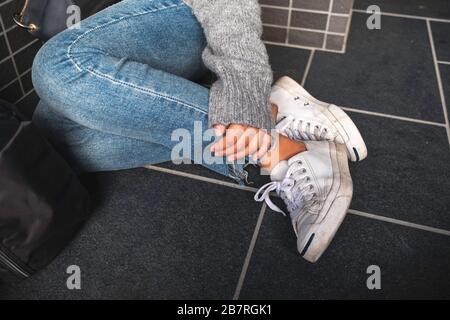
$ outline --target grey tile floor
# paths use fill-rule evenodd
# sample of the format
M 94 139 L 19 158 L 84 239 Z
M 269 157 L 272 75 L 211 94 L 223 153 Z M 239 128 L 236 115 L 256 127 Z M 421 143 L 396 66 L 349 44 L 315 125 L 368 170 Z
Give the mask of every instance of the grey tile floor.
M 289 220 L 259 204 L 253 203 L 253 192 L 265 179 L 243 189 L 227 179 L 194 165 L 176 166 L 168 163 L 145 169 L 91 175 L 83 178 L 96 202 L 96 209 L 92 218 L 74 242 L 47 268 L 30 280 L 15 286 L 0 286 L 0 298 L 56 298 L 69 299 L 110 298 L 240 299 L 409 298 L 450 298 L 450 163 L 450 141 L 448 117 L 450 97 L 450 60 L 448 56 L 450 16 L 447 2 L 435 0 L 426 2 L 415 0 L 413 5 L 405 7 L 381 0 L 377 2 L 395 14 L 382 15 L 382 30 L 370 31 L 365 27 L 366 15 L 358 10 L 354 12 L 346 53 L 344 55 L 268 46 L 276 76 L 287 74 L 300 82 L 318 98 L 343 105 L 360 128 L 369 148 L 369 158 L 362 163 L 350 165 L 355 187 L 354 198 L 348 216 L 329 249 L 317 264 L 311 264 L 301 259 L 296 251 L 296 242 Z M 82 272 L 82 291 L 70 291 L 65 288 L 66 267 L 73 264 L 80 265 Z M 381 270 L 381 290 L 367 290 L 367 267 L 377 265 Z M 355 2 L 355 8 L 364 9 L 366 1 Z

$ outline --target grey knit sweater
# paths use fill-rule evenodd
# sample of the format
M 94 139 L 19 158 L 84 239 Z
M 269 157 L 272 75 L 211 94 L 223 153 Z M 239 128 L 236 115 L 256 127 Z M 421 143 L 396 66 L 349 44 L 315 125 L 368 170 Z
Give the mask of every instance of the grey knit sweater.
M 258 128 L 270 129 L 272 127 L 271 110 L 269 99 L 273 76 L 266 49 L 261 39 L 262 32 L 261 11 L 257 0 L 184 0 L 192 9 L 194 14 L 204 29 L 208 45 L 203 54 L 203 60 L 206 66 L 217 75 L 218 79 L 213 85 L 210 92 L 209 117 L 209 125 L 220 124 L 228 125 L 232 123 L 249 125 Z

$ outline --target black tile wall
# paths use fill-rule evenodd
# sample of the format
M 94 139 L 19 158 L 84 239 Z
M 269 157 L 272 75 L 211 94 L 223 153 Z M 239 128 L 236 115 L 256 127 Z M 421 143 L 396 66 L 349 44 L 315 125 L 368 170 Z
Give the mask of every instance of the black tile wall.
M 29 70 L 21 75 L 21 81 L 24 88 L 25 92 L 27 92 L 33 89 L 33 86 L 31 78 L 31 70 Z
M 345 45 L 345 36 L 348 31 L 347 26 L 349 23 L 353 0 L 277 0 L 259 0 L 262 7 L 262 18 L 264 26 L 264 40 L 271 43 L 297 47 L 305 47 L 337 52 L 343 52 Z
M 35 55 L 41 45 L 40 41 L 34 38 L 24 30 L 15 25 L 12 18 L 13 14 L 21 10 L 24 0 L 0 0 L 0 72 L 2 76 L 0 79 L 0 98 L 9 102 L 19 105 L 21 101 L 26 99 L 30 108 L 33 110 L 35 106 L 30 105 L 32 100 L 29 97 L 34 91 L 32 86 L 30 69 Z
M 22 96 L 22 91 L 21 86 L 18 80 L 17 80 L 12 83 L 7 85 L 2 91 L 2 95 L 3 95 L 6 97 L 10 98 L 10 101 L 15 101 L 19 100 Z
M 12 18 L 14 13 L 20 12 L 25 2 L 24 0 L 0 0 L 0 98 L 24 108 L 23 113 L 31 115 L 39 99 L 34 92 L 33 86 L 31 80 L 31 68 L 34 57 L 39 49 L 43 45 L 41 41 L 36 39 L 26 31 L 15 25 Z M 116 0 L 96 0 L 88 3 L 83 13 L 93 13 L 101 9 L 118 1 Z
M 1 89 L 3 88 L 10 83 L 15 79 L 17 75 L 16 74 L 13 66 L 12 59 L 8 58 L 1 62 L 0 65 L 1 74 L 0 81 L 0 98 L 1 96 Z
M 15 54 L 14 58 L 16 62 L 17 68 L 19 72 L 19 74 L 23 74 L 31 69 L 33 60 L 39 49 L 42 45 L 40 41 L 36 41 L 23 48 Z
M 12 52 L 16 52 L 22 48 L 26 46 L 36 40 L 32 35 L 20 28 L 13 28 L 13 29 L 7 32 L 8 39 L 11 47 Z
M 310 10 L 328 11 L 330 3 L 330 0 L 293 0 L 293 5 L 292 3 L 293 8 L 307 9 Z
M 0 35 L 0 60 L 2 60 L 8 56 L 8 51 L 6 42 L 5 37 L 3 34 L 1 37 Z
M 24 1 L 22 0 L 0 0 L 0 13 L 2 17 L 4 25 L 4 26 L 7 30 L 14 26 L 14 23 L 11 17 L 20 10 L 20 7 Z

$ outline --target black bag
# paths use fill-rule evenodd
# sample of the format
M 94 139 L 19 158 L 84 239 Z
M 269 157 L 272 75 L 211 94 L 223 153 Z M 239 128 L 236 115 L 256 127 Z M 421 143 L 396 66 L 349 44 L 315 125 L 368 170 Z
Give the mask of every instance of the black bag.
M 51 262 L 70 241 L 89 216 L 89 201 L 87 191 L 83 188 L 75 174 L 62 158 L 54 150 L 31 122 L 23 121 L 23 118 L 12 105 L 0 100 L 0 281 L 10 281 L 15 279 L 26 278 Z
M 21 27 L 26 29 L 34 36 L 43 40 L 47 40 L 53 36 L 67 28 L 67 22 L 73 12 L 67 10 L 70 5 L 77 5 L 81 10 L 81 18 L 83 19 L 101 10 L 114 3 L 119 2 L 119 0 L 25 0 L 20 12 L 16 13 L 13 18 L 16 23 Z

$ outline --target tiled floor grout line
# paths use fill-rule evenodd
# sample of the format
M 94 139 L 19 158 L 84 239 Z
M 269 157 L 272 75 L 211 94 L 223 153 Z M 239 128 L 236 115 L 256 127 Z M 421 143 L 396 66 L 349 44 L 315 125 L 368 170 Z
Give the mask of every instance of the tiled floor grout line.
M 308 61 L 304 72 L 301 84 L 304 87 L 305 84 L 308 76 L 313 59 L 315 54 L 315 50 L 311 50 L 310 55 L 308 59 Z
M 414 223 L 387 217 L 363 212 L 357 210 L 349 209 L 347 213 L 358 216 L 370 219 L 386 222 L 403 226 L 433 233 L 442 234 L 440 235 L 450 236 L 450 231 L 438 228 L 431 227 Z
M 1 31 L 0 32 L 0 36 L 2 36 L 2 35 L 7 33 L 12 30 L 18 27 L 17 25 L 14 25 L 5 30 L 5 32 Z
M 386 16 L 396 17 L 403 18 L 412 19 L 423 20 L 427 20 L 435 22 L 439 22 L 450 23 L 450 19 L 446 19 L 429 17 L 420 16 L 412 15 L 400 14 L 388 12 L 385 12 L 381 11 L 380 14 Z M 368 14 L 366 10 L 358 9 L 352 9 L 353 12 Z
M 2 91 L 12 84 L 16 82 L 17 80 L 17 78 L 14 78 L 14 79 L 2 87 L 1 86 L 0 91 Z M 32 68 L 29 68 L 29 69 L 20 74 L 19 77 L 21 78 L 26 74 L 32 70 Z
M 32 93 L 36 91 L 35 90 L 34 88 L 24 94 L 22 97 L 15 102 L 13 103 L 16 104 L 17 104 L 23 100 L 27 97 Z
M 40 41 L 40 39 L 35 39 L 33 40 L 17 50 L 10 55 L 11 58 L 15 56 L 16 55 L 29 47 L 35 43 Z
M 329 26 L 330 24 L 332 11 L 333 5 L 334 0 L 330 0 L 328 11 L 327 21 L 326 23 L 325 32 L 322 45 L 322 49 L 326 49 L 327 42 L 328 40 L 328 36 Z
M 15 0 L 6 0 L 6 1 L 0 4 L 0 8 L 1 7 L 14 1 Z
M 423 120 L 393 115 L 369 111 L 364 110 L 360 109 L 345 107 L 341 107 L 343 110 L 351 112 L 364 114 L 374 116 L 383 117 L 392 119 L 421 124 L 436 126 L 446 128 L 446 124 L 445 123 L 441 123 Z
M 265 203 L 261 206 L 261 210 L 253 234 L 244 262 L 240 276 L 233 298 L 233 300 L 238 300 L 242 289 L 251 259 L 256 243 L 262 223 L 266 212 L 267 207 Z
M 291 11 L 301 12 L 312 13 L 316 13 L 325 15 L 328 14 L 328 9 L 327 11 L 323 10 L 324 11 L 318 10 L 306 9 L 302 8 L 298 8 L 292 7 Z M 265 4 L 261 4 L 260 6 L 264 8 L 278 9 L 281 10 L 289 10 L 289 8 L 284 6 L 269 5 Z M 340 13 L 332 12 L 331 13 L 333 16 L 348 17 L 349 14 L 344 13 Z
M 12 59 L 13 61 L 13 57 L 22 51 L 26 49 L 35 43 L 41 40 L 38 39 L 35 39 L 33 40 L 17 50 L 11 54 L 10 54 L 6 57 L 1 60 L 0 59 L 0 64 L 8 60 L 8 59 Z
M 293 0 L 289 0 L 289 4 L 288 11 L 287 23 L 286 36 L 284 44 L 286 45 L 289 43 L 290 35 L 291 26 L 292 16 L 292 4 Z
M 434 42 L 434 40 L 431 27 L 430 20 L 427 19 L 426 21 L 428 32 L 431 49 L 432 53 L 436 76 L 441 100 L 446 126 L 448 140 L 450 146 L 450 127 L 449 120 L 446 103 L 446 100 L 442 83 L 439 66 L 437 62 L 437 57 Z
M 17 77 L 15 78 L 8 83 L 6 84 L 2 87 L 0 87 L 0 92 L 4 90 L 14 83 L 17 82 Z
M 145 168 L 161 172 L 188 178 L 201 181 L 215 184 L 236 189 L 243 191 L 252 192 L 257 192 L 259 189 L 246 186 L 241 186 L 235 183 L 223 181 L 221 180 L 210 178 L 205 177 L 194 174 L 186 173 L 181 171 L 169 169 L 164 168 L 152 165 L 146 165 Z
M 305 31 L 317 33 L 333 35 L 344 36 L 346 35 L 342 32 L 324 31 L 325 30 L 307 28 L 299 27 L 291 27 L 288 29 L 292 30 Z M 285 29 L 286 29 L 286 26 L 275 24 L 263 23 L 263 26 L 276 28 Z M 327 50 L 326 49 L 325 47 L 319 47 L 315 49 L 317 49 L 323 51 Z M 285 43 L 283 44 L 287 44 L 289 43 Z
M 4 31 L 7 33 L 19 27 L 15 24 Z
M 4 33 L 4 37 L 8 52 L 12 62 L 13 68 L 16 74 L 17 79 L 23 96 L 25 94 L 25 90 L 21 78 L 20 80 L 19 72 L 15 59 L 13 58 L 14 52 L 13 54 L 12 48 L 9 41 L 9 38 L 6 32 Z M 0 22 L 1 28 L 4 32 L 6 30 L 2 16 L 0 14 Z
M 440 123 L 429 121 L 411 118 L 381 113 L 368 111 L 360 109 L 344 107 L 340 107 L 346 111 L 347 111 L 369 115 L 382 117 L 410 122 L 421 124 L 436 126 L 447 128 L 447 123 Z M 315 53 L 316 49 L 312 48 L 308 60 L 303 76 L 301 84 L 304 88 L 310 69 Z M 322 50 L 321 48 L 317 50 Z
M 343 52 L 343 54 L 345 54 L 347 49 L 347 44 L 350 31 L 350 28 L 352 23 L 353 15 L 353 11 L 350 11 L 349 17 L 347 23 L 344 38 L 344 45 L 342 50 Z
M 283 43 L 275 42 L 265 40 L 263 41 L 266 45 L 267 44 L 275 46 L 278 46 L 291 48 L 309 50 L 319 50 L 324 52 L 337 53 L 341 54 L 346 53 L 342 50 L 338 51 L 340 50 L 323 49 L 315 47 L 300 45 L 287 44 Z
M 178 176 L 189 178 L 195 180 L 201 181 L 235 189 L 243 191 L 255 193 L 259 189 L 245 186 L 241 186 L 235 183 L 231 183 L 216 179 L 212 178 L 209 178 L 176 170 L 163 168 L 153 165 L 149 165 L 144 168 L 156 171 L 173 175 Z M 450 236 L 450 230 L 441 229 L 424 225 L 412 223 L 407 221 L 397 219 L 389 218 L 380 215 L 368 213 L 351 209 L 349 209 L 348 213 L 360 216 L 370 219 L 388 222 L 394 224 L 412 227 L 413 228 L 423 230 L 434 233 L 437 233 Z M 277 196 L 275 193 L 273 196 Z

